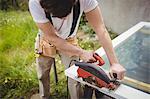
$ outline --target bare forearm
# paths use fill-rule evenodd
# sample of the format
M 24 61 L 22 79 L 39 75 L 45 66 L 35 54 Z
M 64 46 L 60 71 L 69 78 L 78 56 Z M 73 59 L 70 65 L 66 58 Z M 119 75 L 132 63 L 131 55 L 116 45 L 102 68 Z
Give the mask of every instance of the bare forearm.
M 72 44 L 69 43 L 65 40 L 57 36 L 55 32 L 56 32 L 52 25 L 49 23 L 46 23 L 42 24 L 37 24 L 37 25 L 43 32 L 43 39 L 52 44 L 57 47 L 56 48 L 56 49 L 62 52 L 63 53 L 64 53 L 70 56 L 80 56 L 83 52 L 83 50 L 82 49 L 72 45 Z
M 63 53 L 64 53 L 70 56 L 80 56 L 82 54 L 83 50 L 82 49 L 75 46 L 69 43 L 65 40 L 57 36 L 52 36 L 54 37 L 49 37 L 49 42 L 50 42 L 57 47 L 56 48 L 56 49 Z M 54 38 L 53 39 L 53 40 L 50 39 Z
M 115 63 L 118 63 L 117 56 L 116 58 L 115 52 L 113 48 L 112 42 L 108 33 L 106 29 L 105 31 L 103 27 L 102 31 L 99 27 L 99 30 L 97 32 L 98 37 L 100 42 L 104 49 L 106 53 L 108 58 L 111 65 Z
M 97 34 L 101 44 L 103 47 L 106 53 L 110 63 L 110 67 L 111 65 L 110 69 L 112 73 L 117 73 L 117 78 L 119 79 L 123 79 L 123 78 L 125 74 L 125 68 L 119 64 L 113 48 L 111 40 L 107 31 L 105 27 L 101 13 L 100 9 L 97 5 L 97 7 L 91 11 L 87 13 L 86 14 L 88 20 L 91 25 Z
M 86 12 L 86 16 L 88 20 L 88 21 L 93 28 L 94 30 L 97 34 L 101 44 L 103 47 L 108 57 L 110 64 L 117 63 L 118 63 L 118 61 L 115 54 L 112 44 L 111 40 L 107 31 L 104 24 L 101 14 L 100 8 L 98 7 L 95 8 L 95 9 L 87 13 Z

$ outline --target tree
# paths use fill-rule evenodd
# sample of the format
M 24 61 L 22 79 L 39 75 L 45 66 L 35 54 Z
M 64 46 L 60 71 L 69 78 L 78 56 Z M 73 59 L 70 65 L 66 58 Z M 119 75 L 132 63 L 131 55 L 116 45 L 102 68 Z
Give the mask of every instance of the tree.
M 11 0 L 12 4 L 12 6 L 16 9 L 20 8 L 19 7 L 18 1 L 16 0 Z
M 15 10 L 19 9 L 19 5 L 18 0 L 1 0 L 0 4 L 1 8 L 1 10 L 6 10 L 10 8 L 14 8 Z
M 8 8 L 8 6 L 7 1 L 9 0 L 1 0 L 0 4 L 1 8 L 1 10 L 7 10 Z

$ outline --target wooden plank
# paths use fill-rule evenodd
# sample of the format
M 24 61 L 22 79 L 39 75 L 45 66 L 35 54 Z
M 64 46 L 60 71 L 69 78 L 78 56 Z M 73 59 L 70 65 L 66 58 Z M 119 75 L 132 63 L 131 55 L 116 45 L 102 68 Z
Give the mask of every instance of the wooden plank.
M 125 77 L 123 81 L 123 83 L 128 84 L 126 85 L 132 86 L 139 89 L 144 91 L 150 93 L 150 84 L 149 84 L 142 82 L 139 81 L 128 77 Z

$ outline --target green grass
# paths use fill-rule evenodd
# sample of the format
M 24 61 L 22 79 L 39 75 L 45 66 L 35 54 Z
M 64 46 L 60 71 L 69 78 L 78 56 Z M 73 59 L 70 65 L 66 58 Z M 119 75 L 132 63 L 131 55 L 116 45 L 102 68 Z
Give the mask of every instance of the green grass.
M 24 12 L 16 11 L 18 12 L 13 11 L 9 12 L 4 12 L 0 11 L 0 62 L 0 97 L 4 98 L 5 99 L 12 98 L 12 99 L 21 97 L 28 98 L 34 93 L 38 92 L 38 82 L 35 68 L 34 47 L 34 43 L 35 37 L 38 31 L 29 13 L 28 12 Z M 64 71 L 64 67 L 60 62 L 59 58 L 56 59 L 58 76 L 59 81 L 57 86 L 55 85 L 53 71 L 52 69 L 51 74 L 51 92 L 53 96 L 54 99 L 62 97 L 66 98 L 67 94 L 66 93 L 66 78 L 63 71 Z M 56 89 L 59 93 L 56 97 L 55 95 Z
M 7 99 L 12 99 L 17 98 L 24 97 L 25 99 L 30 97 L 33 93 L 37 93 L 38 91 L 38 82 L 35 67 L 36 69 L 34 54 L 34 40 L 38 30 L 29 13 L 30 12 L 12 11 L 8 12 L 4 12 L 0 11 L 0 63 L 0 98 Z M 66 78 L 64 74 L 64 67 L 61 63 L 60 59 L 57 56 L 56 61 L 56 63 L 59 81 L 57 85 L 56 84 L 55 86 L 53 68 L 51 71 L 51 80 L 50 84 L 51 88 L 51 94 L 53 98 L 54 99 L 65 99 L 67 96 L 67 91 L 66 86 L 67 86 L 66 82 Z M 79 39 L 79 45 L 83 48 L 87 50 L 91 50 L 93 49 L 95 50 L 100 47 L 100 46 L 97 40 L 93 39 L 95 34 L 88 25 L 87 26 L 83 19 L 82 18 L 82 20 L 80 24 L 80 30 L 87 33 L 84 34 L 87 35 L 83 38 L 78 37 Z M 56 91 L 57 89 L 57 93 L 56 95 Z M 87 38 L 90 37 L 92 38 Z
M 19 97 L 25 94 L 31 89 L 38 86 L 37 81 L 35 69 L 33 48 L 34 40 L 35 36 L 37 32 L 37 29 L 30 16 L 28 12 L 22 12 L 24 13 L 17 11 L 19 12 L 0 12 L 0 58 L 0 95 L 4 98 L 10 98 Z

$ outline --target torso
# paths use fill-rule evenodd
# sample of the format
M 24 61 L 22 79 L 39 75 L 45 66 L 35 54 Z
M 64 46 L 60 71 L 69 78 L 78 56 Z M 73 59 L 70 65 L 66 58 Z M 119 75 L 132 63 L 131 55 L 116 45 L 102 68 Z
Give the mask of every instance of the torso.
M 68 15 L 64 21 L 63 23 L 63 19 L 58 18 L 54 17 L 52 17 L 52 19 L 53 25 L 57 32 L 57 35 L 62 38 L 65 39 L 69 36 L 72 25 L 73 17 L 73 10 L 72 8 L 72 12 Z M 41 0 L 30 0 L 29 3 L 29 8 L 32 16 L 35 22 L 40 23 L 48 22 L 49 21 L 46 17 L 45 13 L 39 2 Z M 93 9 L 93 7 L 97 6 L 97 4 L 98 4 L 96 0 L 79 0 L 80 2 L 80 14 L 75 28 L 73 34 L 69 37 L 74 37 L 76 35 L 80 20 L 81 17 L 83 12 Z M 41 30 L 39 30 L 39 33 L 42 35 L 43 34 Z

